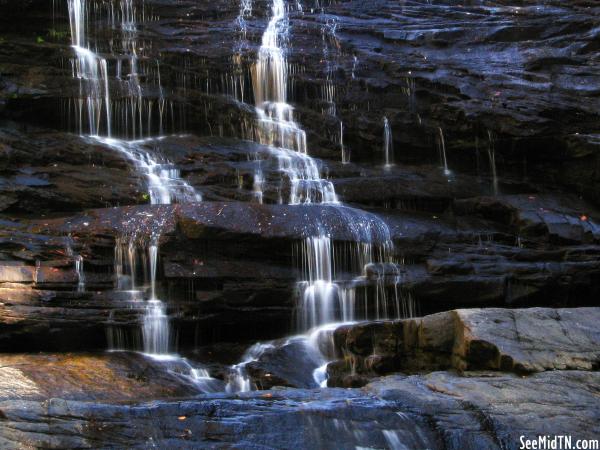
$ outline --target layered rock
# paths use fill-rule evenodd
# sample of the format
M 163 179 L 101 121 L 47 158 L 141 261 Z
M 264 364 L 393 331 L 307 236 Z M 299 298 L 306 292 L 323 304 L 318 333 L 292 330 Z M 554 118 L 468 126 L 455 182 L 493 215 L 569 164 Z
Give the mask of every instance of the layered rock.
M 576 439 L 595 439 L 599 430 L 598 400 L 594 393 L 600 382 L 597 372 L 558 371 L 539 373 L 527 378 L 510 375 L 482 375 L 464 378 L 443 371 L 427 375 L 385 377 L 369 385 L 364 389 L 290 390 L 264 391 L 239 395 L 211 394 L 185 400 L 167 400 L 129 405 L 85 402 L 54 398 L 46 400 L 4 400 L 0 402 L 3 425 L 0 429 L 0 442 L 6 446 L 28 445 L 55 448 L 156 445 L 195 448 L 236 445 L 272 448 L 354 448 L 358 446 L 377 446 L 383 448 L 426 448 L 437 449 L 520 448 L 520 436 L 534 440 L 540 435 L 569 435 Z
M 483 370 L 492 370 L 522 374 L 552 370 L 597 370 L 600 363 L 598 344 L 600 337 L 594 326 L 599 312 L 598 308 L 584 308 L 562 309 L 536 308 L 517 310 L 488 308 L 445 312 L 416 319 L 382 322 L 373 322 L 342 326 L 334 332 L 335 347 L 342 359 L 328 365 L 329 385 L 334 386 L 362 384 L 371 377 L 397 372 L 416 372 L 454 369 L 460 372 Z
M 176 371 L 170 371 L 166 368 L 176 369 L 176 362 L 171 366 L 134 353 L 115 353 L 84 354 L 72 353 L 28 355 L 27 354 L 0 355 L 2 380 L 0 384 L 0 401 L 16 400 L 29 401 L 44 401 L 51 398 L 62 398 L 68 400 L 119 403 L 138 402 L 148 398 L 159 399 L 195 395 L 198 391 L 192 380 L 178 375 Z
M 180 205 L 138 206 L 151 198 L 141 165 L 107 140 L 75 136 L 89 131 L 81 124 L 82 82 L 75 77 L 66 3 L 0 0 L 0 350 L 14 354 L 0 356 L 0 447 L 198 447 L 231 446 L 281 448 L 517 448 L 520 436 L 563 433 L 577 438 L 598 437 L 599 340 L 600 246 L 598 171 L 598 5 L 590 0 L 505 2 L 341 1 L 310 8 L 289 1 L 288 96 L 299 125 L 307 131 L 309 155 L 346 205 L 286 205 L 292 177 L 280 160 L 286 152 L 246 140 L 256 138 L 257 122 L 251 72 L 270 12 L 270 2 L 254 2 L 252 14 L 243 15 L 237 2 L 134 0 L 136 31 L 109 19 L 105 2 L 96 2 L 85 22 L 91 48 L 106 59 L 114 138 L 155 137 L 126 143 L 201 192 L 205 202 Z M 306 237 L 327 236 L 332 241 L 332 264 L 344 266 L 333 255 L 368 254 L 367 244 L 387 245 L 390 257 L 357 268 L 337 267 L 336 290 L 356 300 L 356 313 L 379 318 L 379 302 L 394 304 L 396 317 L 451 311 L 411 319 L 346 325 L 333 332 L 339 360 L 329 364 L 330 386 L 358 386 L 371 381 L 364 390 L 315 390 L 330 341 L 320 348 L 306 336 L 285 339 L 298 312 L 299 248 Z M 112 348 L 140 350 L 149 297 L 162 299 L 172 339 L 168 351 L 181 350 L 204 364 L 195 366 L 178 357 L 160 361 L 129 352 L 74 354 L 65 352 Z M 264 393 L 199 395 L 199 391 L 224 390 L 233 364 L 244 358 L 244 374 Z M 125 247 L 139 265 L 124 276 L 116 254 Z M 150 289 L 149 242 L 158 245 L 157 280 Z M 137 107 L 150 111 L 132 134 L 129 120 Z M 241 356 L 250 343 L 268 339 L 259 355 Z M 198 367 L 209 367 L 211 387 L 197 385 Z M 453 310 L 462 307 L 536 306 L 547 308 Z M 384 168 L 384 134 L 393 164 Z M 98 130 L 109 129 L 101 117 Z
M 290 95 L 302 124 L 308 129 L 311 153 L 330 160 L 340 160 L 340 122 L 344 123 L 343 143 L 352 160 L 379 164 L 383 163 L 383 115 L 392 123 L 397 162 L 440 165 L 436 142 L 444 132 L 449 165 L 452 170 L 480 174 L 491 187 L 491 151 L 502 179 L 499 186 L 508 192 L 531 179 L 550 188 L 558 182 L 597 202 L 597 133 L 599 80 L 594 18 L 596 3 L 548 1 L 542 6 L 532 0 L 516 6 L 497 1 L 484 5 L 434 4 L 414 0 L 403 4 L 350 1 L 314 9 L 290 10 L 291 64 Z M 146 0 L 143 5 L 147 20 L 137 25 L 144 72 L 141 76 L 143 87 L 149 98 L 157 97 L 153 60 L 160 59 L 162 94 L 174 105 L 172 121 L 180 124 L 171 131 L 187 131 L 243 137 L 250 135 L 253 119 L 250 71 L 268 16 L 269 4 L 254 4 L 252 16 L 244 19 L 245 31 L 240 30 L 238 5 L 220 1 L 218 7 L 208 2 L 179 2 L 176 8 L 164 1 Z M 29 6 L 27 27 L 18 25 L 23 3 L 9 0 L 3 8 L 2 97 L 4 115 L 21 120 L 74 129 L 75 118 L 67 105 L 78 96 L 78 86 L 64 60 L 71 57 L 66 4 Z M 98 18 L 90 22 L 90 31 L 113 69 L 119 57 L 110 54 L 111 45 L 106 35 L 120 34 Z M 124 95 L 117 85 L 113 85 L 115 99 Z M 527 50 L 522 49 L 521 40 L 527 40 Z M 64 114 L 55 114 L 61 103 Z

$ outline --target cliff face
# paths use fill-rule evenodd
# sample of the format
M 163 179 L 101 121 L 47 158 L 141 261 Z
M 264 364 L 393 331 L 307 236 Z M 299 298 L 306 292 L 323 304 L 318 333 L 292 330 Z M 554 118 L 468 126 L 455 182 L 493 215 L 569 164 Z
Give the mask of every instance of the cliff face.
M 393 133 L 395 161 L 405 164 L 440 165 L 438 146 L 442 129 L 450 170 L 490 178 L 489 150 L 492 146 L 504 193 L 523 192 L 525 179 L 550 189 L 559 185 L 598 202 L 597 130 L 600 86 L 595 2 L 492 2 L 486 3 L 350 2 L 290 9 L 287 52 L 290 65 L 289 92 L 299 121 L 308 132 L 311 155 L 335 161 L 341 159 L 340 126 L 343 122 L 343 144 L 351 161 L 383 162 L 383 116 L 388 117 Z M 138 29 L 135 39 L 145 72 L 142 82 L 146 95 L 155 96 L 156 73 L 159 69 L 163 95 L 175 104 L 173 129 L 202 134 L 224 134 L 240 138 L 251 113 L 239 101 L 253 105 L 251 70 L 270 12 L 269 2 L 254 2 L 252 18 L 239 23 L 240 7 L 236 2 L 178 2 L 148 1 L 137 7 L 147 20 Z M 8 1 L 3 2 L 2 78 L 4 115 L 52 126 L 75 126 L 65 100 L 77 96 L 78 84 L 72 79 L 66 2 L 28 4 Z M 113 71 L 120 56 L 118 35 L 104 19 L 89 27 L 94 44 L 108 60 L 109 71 Z M 125 94 L 113 82 L 114 98 Z M 333 177 L 346 177 L 331 168 Z M 96 7 L 101 18 L 102 1 Z

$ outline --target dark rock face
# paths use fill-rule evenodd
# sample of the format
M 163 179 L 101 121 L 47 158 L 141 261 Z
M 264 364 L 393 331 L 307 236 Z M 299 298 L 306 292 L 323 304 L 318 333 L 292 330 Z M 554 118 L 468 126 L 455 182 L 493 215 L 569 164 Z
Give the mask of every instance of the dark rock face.
M 36 216 L 78 211 L 88 208 L 113 206 L 142 200 L 145 189 L 136 175 L 131 173 L 126 161 L 117 154 L 76 136 L 28 127 L 22 128 L 14 123 L 4 123 L 0 131 L 0 165 L 2 172 L 0 183 L 0 210 L 3 214 Z
M 203 196 L 205 204 L 155 208 L 128 206 L 147 202 L 146 182 L 119 153 L 96 141 L 67 134 L 65 130 L 78 132 L 73 111 L 81 92 L 69 66 L 72 57 L 66 4 L 46 5 L 8 1 L 1 4 L 3 37 L 0 54 L 2 109 L 0 208 L 7 223 L 2 238 L 1 258 L 10 269 L 3 269 L 4 323 L 10 323 L 3 348 L 18 350 L 33 346 L 24 335 L 35 330 L 50 351 L 72 344 L 73 349 L 104 348 L 106 327 L 137 328 L 142 312 L 112 295 L 114 237 L 120 234 L 162 232 L 159 279 L 181 347 L 192 347 L 200 341 L 274 339 L 288 332 L 293 320 L 298 272 L 291 249 L 321 227 L 340 243 L 367 237 L 381 240 L 384 234 L 372 212 L 383 220 L 395 245 L 395 258 L 406 262 L 399 275 L 404 296 L 414 300 L 420 315 L 461 307 L 508 306 L 597 306 L 600 282 L 597 198 L 597 100 L 598 82 L 593 2 L 559 2 L 474 5 L 348 1 L 290 12 L 289 61 L 295 69 L 290 71 L 289 98 L 308 137 L 309 150 L 349 207 L 291 207 L 277 204 L 289 191 L 270 148 L 241 139 L 251 137 L 255 116 L 250 70 L 270 11 L 267 2 L 256 3 L 244 37 L 236 20 L 240 9 L 236 2 L 170 2 L 147 0 L 143 6 L 147 20 L 137 24 L 143 98 L 157 100 L 156 61 L 160 61 L 161 94 L 169 105 L 163 133 L 193 132 L 136 143 L 150 153 L 165 156 Z M 112 42 L 121 35 L 99 17 L 89 23 L 89 34 L 108 61 L 111 95 L 118 103 L 126 95 L 113 76 L 117 62 Z M 77 280 L 72 259 L 66 264 L 64 234 L 72 233 L 76 252 L 82 253 L 89 295 L 73 294 Z M 391 123 L 396 165 L 383 171 L 383 115 Z M 256 205 L 253 183 L 258 158 L 264 172 L 263 205 Z M 444 139 L 451 176 L 441 171 L 438 149 Z M 377 284 L 373 278 L 353 282 L 371 298 Z M 350 164 L 340 164 L 340 120 L 344 129 L 343 144 L 350 155 Z M 491 157 L 497 164 L 499 195 L 493 196 Z M 348 225 L 359 217 L 372 223 L 368 232 Z M 385 289 L 395 289 L 399 278 L 390 276 Z M 77 214 L 86 208 L 123 207 Z M 123 136 L 125 131 L 114 123 L 114 134 Z M 245 87 L 232 90 L 232 78 Z M 28 24 L 18 25 L 26 9 Z M 35 269 L 38 261 L 49 268 Z
M 328 159 L 340 160 L 339 121 L 344 122 L 344 143 L 354 162 L 382 161 L 383 116 L 390 118 L 398 163 L 439 164 L 436 141 L 444 130 L 450 169 L 490 176 L 488 148 L 494 149 L 504 189 L 509 192 L 529 177 L 544 186 L 564 185 L 598 203 L 598 158 L 597 131 L 600 82 L 594 17 L 598 7 L 593 1 L 572 3 L 524 1 L 517 5 L 495 2 L 484 4 L 431 3 L 418 1 L 368 3 L 355 0 L 303 8 L 302 12 L 291 10 L 290 62 L 302 69 L 291 72 L 290 95 L 302 123 L 309 132 L 309 142 L 313 155 Z M 148 0 L 143 5 L 149 19 L 138 31 L 144 58 L 161 60 L 163 92 L 175 105 L 173 119 L 189 131 L 240 136 L 243 120 L 251 117 L 253 99 L 249 72 L 269 14 L 269 4 L 256 3 L 244 38 L 236 21 L 240 9 L 236 3 L 179 2 L 175 8 L 167 2 Z M 77 87 L 66 64 L 60 62 L 71 56 L 65 4 L 29 6 L 27 27 L 16 26 L 23 2 L 11 1 L 3 4 L 3 111 L 9 117 L 57 126 L 75 121 L 73 115 L 54 113 L 62 98 L 77 96 Z M 101 48 L 109 48 L 101 25 L 91 27 Z M 151 74 L 144 74 L 148 95 L 154 90 Z M 231 89 L 232 76 L 244 81 L 242 89 Z

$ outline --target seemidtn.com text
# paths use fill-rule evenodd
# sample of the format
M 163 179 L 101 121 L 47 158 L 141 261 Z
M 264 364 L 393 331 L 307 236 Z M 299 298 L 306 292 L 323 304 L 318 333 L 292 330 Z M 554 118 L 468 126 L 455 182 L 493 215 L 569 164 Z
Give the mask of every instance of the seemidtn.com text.
M 533 438 L 527 438 L 524 436 L 520 436 L 520 450 L 600 450 L 600 440 L 596 439 L 575 439 L 571 436 L 567 435 L 557 435 L 553 436 L 549 435 L 539 436 Z

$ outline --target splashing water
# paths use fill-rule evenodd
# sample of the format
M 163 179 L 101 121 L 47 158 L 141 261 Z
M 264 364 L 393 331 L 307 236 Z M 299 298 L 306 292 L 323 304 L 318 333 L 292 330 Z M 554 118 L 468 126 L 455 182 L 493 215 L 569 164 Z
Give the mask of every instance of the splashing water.
M 96 136 L 90 138 L 95 141 L 121 153 L 132 162 L 138 173 L 142 174 L 146 178 L 148 192 L 151 204 L 170 204 L 174 202 L 182 203 L 197 202 L 202 200 L 202 196 L 191 186 L 180 177 L 180 171 L 172 164 L 167 161 L 162 161 L 143 147 L 150 144 L 158 144 L 162 138 L 151 138 L 135 141 L 127 141 Z

